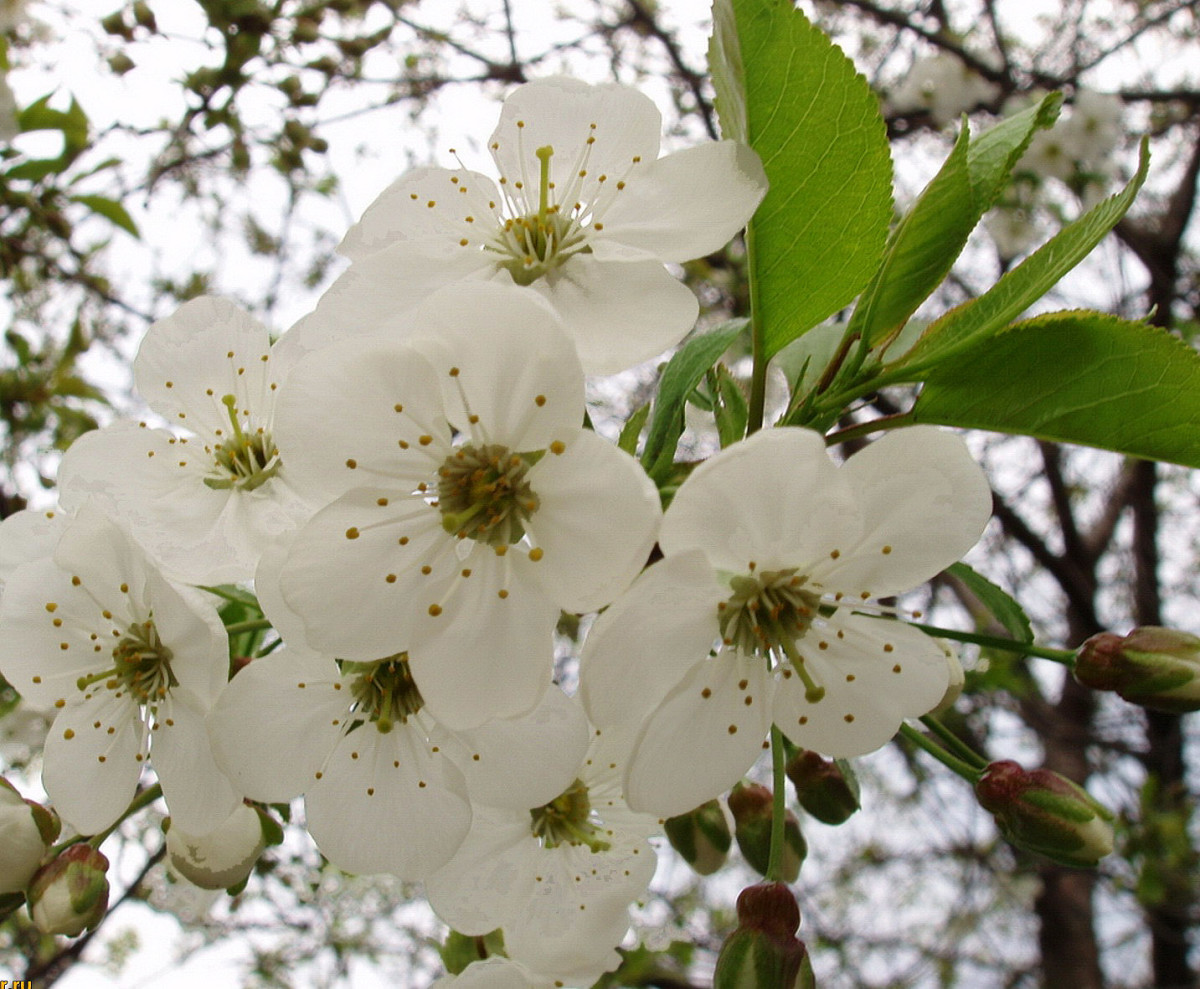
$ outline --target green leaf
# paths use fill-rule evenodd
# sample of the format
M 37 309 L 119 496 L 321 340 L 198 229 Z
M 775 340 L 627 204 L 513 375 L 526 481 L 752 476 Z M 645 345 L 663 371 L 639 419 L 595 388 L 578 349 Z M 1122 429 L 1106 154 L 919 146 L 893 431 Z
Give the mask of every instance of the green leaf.
M 1061 94 L 1053 93 L 1026 110 L 1007 119 L 972 140 L 965 122 L 951 155 L 892 234 L 882 264 L 856 308 L 851 324 L 853 331 L 871 346 L 893 338 L 921 303 L 942 283 L 983 214 L 993 205 L 1006 184 L 1011 171 L 1038 129 L 1052 126 L 1061 105 Z
M 891 163 L 886 131 L 875 94 L 844 53 L 786 0 L 716 0 L 710 57 L 725 133 L 747 141 L 759 153 L 771 186 L 749 228 L 754 314 L 765 359 L 848 303 L 863 289 L 878 265 L 892 216 Z
M 77 202 L 88 207 L 91 211 L 107 219 L 117 226 L 125 230 L 133 236 L 140 239 L 138 228 L 125 208 L 120 202 L 98 195 L 79 195 L 70 197 L 72 201 Z
M 641 460 L 648 473 L 658 478 L 671 465 L 678 440 L 684 430 L 684 406 L 689 395 L 706 373 L 744 330 L 748 323 L 747 319 L 734 319 L 711 332 L 689 339 L 669 361 L 661 376 L 658 394 Z
M 1149 163 L 1148 142 L 1143 138 L 1138 171 L 1122 191 L 1103 201 L 1061 231 L 1022 263 L 1008 272 L 985 294 L 952 310 L 931 324 L 911 350 L 892 367 L 903 368 L 909 380 L 919 379 L 934 362 L 1002 329 L 1044 295 L 1097 245 L 1127 211 L 1145 179 Z
M 1157 327 L 1094 312 L 1074 311 L 1044 315 L 1016 324 L 997 334 L 969 341 L 951 356 L 931 365 L 912 414 L 914 421 L 992 430 L 1097 447 L 1135 456 L 1200 467 L 1200 355 L 1181 340 Z
M 710 388 L 714 398 L 713 412 L 722 449 L 744 438 L 748 422 L 748 403 L 740 385 L 724 364 L 718 364 L 709 374 Z
M 650 403 L 646 403 L 632 413 L 620 432 L 617 444 L 620 449 L 632 456 L 636 456 L 637 442 L 648 418 L 650 410 Z
M 1005 591 L 964 563 L 958 562 L 947 568 L 947 572 L 957 578 L 979 601 L 1013 639 L 1032 644 L 1034 636 L 1029 619 L 1019 604 Z
M 49 101 L 54 94 L 47 94 L 18 113 L 18 123 L 22 132 L 42 130 L 57 130 L 63 133 L 66 150 L 77 152 L 88 145 L 89 123 L 86 114 L 73 97 L 68 110 L 62 111 L 49 107 Z
M 24 161 L 5 172 L 6 177 L 11 180 L 22 180 L 37 182 L 49 175 L 60 173 L 69 167 L 70 161 L 63 157 L 52 159 L 40 159 Z

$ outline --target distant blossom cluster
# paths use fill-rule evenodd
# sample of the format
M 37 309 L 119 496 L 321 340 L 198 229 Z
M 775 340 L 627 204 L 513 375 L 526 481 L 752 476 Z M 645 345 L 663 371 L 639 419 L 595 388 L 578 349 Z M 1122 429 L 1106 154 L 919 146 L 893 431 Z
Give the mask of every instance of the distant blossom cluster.
M 395 181 L 345 237 L 349 265 L 311 314 L 273 343 L 266 328 L 227 300 L 200 297 L 150 328 L 135 361 L 136 388 L 155 416 L 85 434 L 62 459 L 57 511 L 20 513 L 0 526 L 0 670 L 29 703 L 55 715 L 45 748 L 44 783 L 58 816 L 78 834 L 99 835 L 123 817 L 152 765 L 171 818 L 170 858 L 188 879 L 218 888 L 238 884 L 264 846 L 253 807 L 303 797 L 305 825 L 324 855 L 342 870 L 422 880 L 437 915 L 466 936 L 502 930 L 505 953 L 440 982 L 460 986 L 588 986 L 618 963 L 630 905 L 649 888 L 662 822 L 725 792 L 756 763 L 773 723 L 798 746 L 837 757 L 864 754 L 940 703 L 951 679 L 944 650 L 881 603 L 928 580 L 972 547 L 990 515 L 989 487 L 958 437 L 926 426 L 893 433 L 838 465 L 815 431 L 766 428 L 693 469 L 663 513 L 661 495 L 638 461 L 587 426 L 584 375 L 617 373 L 675 346 L 695 325 L 697 300 L 664 266 L 717 252 L 750 218 L 767 188 L 756 154 L 727 140 L 659 157 L 661 119 L 650 99 L 627 87 L 552 78 L 519 86 L 506 101 L 488 145 L 499 174 L 421 167 Z M 224 597 L 251 589 L 272 631 L 260 656 L 233 656 L 218 609 Z M 601 613 L 581 647 L 577 695 L 555 683 L 555 630 L 563 614 Z

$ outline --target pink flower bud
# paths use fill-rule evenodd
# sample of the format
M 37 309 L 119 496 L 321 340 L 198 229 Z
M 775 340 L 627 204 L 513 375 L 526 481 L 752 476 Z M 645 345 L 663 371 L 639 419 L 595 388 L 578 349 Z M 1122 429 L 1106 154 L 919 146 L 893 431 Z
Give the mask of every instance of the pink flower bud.
M 37 872 L 29 886 L 28 905 L 31 918 L 39 930 L 47 934 L 60 934 L 73 937 L 98 924 L 107 910 L 109 890 L 106 874 L 109 863 L 105 856 L 85 843 L 71 846 Z
M 714 975 L 713 989 L 816 989 L 805 946 L 795 935 L 800 925 L 800 912 L 794 896 L 785 883 L 761 883 L 743 890 L 737 899 L 738 927 L 723 943 Z
M 665 833 L 672 846 L 699 875 L 709 875 L 715 872 L 723 865 L 732 842 L 732 837 L 724 814 L 718 801 L 713 799 L 685 814 L 670 818 L 664 824 Z
M 728 803 L 735 820 L 735 838 L 746 862 L 760 874 L 765 876 L 768 869 L 773 813 L 773 796 L 770 790 L 756 783 L 738 783 L 729 794 Z M 801 865 L 807 853 L 807 847 L 795 815 L 787 810 L 784 828 L 784 851 L 781 873 L 785 881 L 794 881 L 798 876 Z
M 828 760 L 812 750 L 798 750 L 787 763 L 786 772 L 794 787 L 801 806 L 816 819 L 826 824 L 835 825 L 843 823 L 861 807 L 857 780 L 848 764 L 838 761 Z
M 1180 631 L 1154 626 L 1137 627 L 1124 637 L 1111 633 L 1103 633 L 1090 637 L 1080 648 L 1075 659 L 1074 676 L 1082 684 L 1096 690 L 1115 691 L 1127 701 L 1149 708 L 1175 713 L 1184 713 L 1200 710 L 1200 638 Z
M 23 798 L 7 780 L 0 778 L 0 894 L 23 892 L 38 869 L 47 850 L 57 837 L 60 826 L 56 813 L 37 803 Z
M 1046 769 L 1026 770 L 1013 760 L 991 763 L 974 787 L 980 804 L 992 813 L 1002 835 L 1016 847 L 1042 855 L 1061 864 L 1084 868 L 1093 867 L 1113 849 L 1112 815 L 1080 786 Z

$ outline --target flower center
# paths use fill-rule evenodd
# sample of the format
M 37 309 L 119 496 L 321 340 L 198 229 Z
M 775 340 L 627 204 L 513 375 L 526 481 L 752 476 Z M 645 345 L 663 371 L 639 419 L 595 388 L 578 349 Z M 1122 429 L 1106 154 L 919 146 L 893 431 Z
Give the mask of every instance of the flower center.
M 732 596 L 718 605 L 718 622 L 724 643 L 747 655 L 755 655 L 790 663 L 807 687 L 807 698 L 814 703 L 824 695 L 824 689 L 813 681 L 796 646 L 796 640 L 803 637 L 820 611 L 820 595 L 804 588 L 808 578 L 797 574 L 796 568 L 756 572 L 752 563 L 750 572 L 730 578 Z
M 248 433 L 238 420 L 235 395 L 224 395 L 221 402 L 227 407 L 233 435 L 219 443 L 213 449 L 215 473 L 203 480 L 208 487 L 218 490 L 238 489 L 245 491 L 253 491 L 276 475 L 281 467 L 278 451 L 269 432 L 260 427 Z
M 554 848 L 564 843 L 576 846 L 585 845 L 594 852 L 604 851 L 611 847 L 609 842 L 601 838 L 602 828 L 591 820 L 591 807 L 587 786 L 577 778 L 565 791 L 548 804 L 531 810 L 531 833 L 540 840 L 544 848 Z
M 410 672 L 406 654 L 400 653 L 388 658 L 369 663 L 343 663 L 343 670 L 361 673 L 352 683 L 351 690 L 356 714 L 375 725 L 379 733 L 388 734 L 397 722 L 403 724 L 423 707 L 424 702 Z
M 131 625 L 112 650 L 113 668 L 81 677 L 76 686 L 82 691 L 92 684 L 103 680 L 107 689 L 126 693 L 139 704 L 153 705 L 165 698 L 170 688 L 178 684 L 170 665 L 173 654 L 160 640 L 152 617 L 145 621 Z
M 501 261 L 500 266 L 508 270 L 517 284 L 524 286 L 529 285 L 576 253 L 590 252 L 582 226 L 575 215 L 563 216 L 558 205 L 550 203 L 550 160 L 554 151 L 549 145 L 535 151 L 540 162 L 539 203 L 537 212 L 506 219 L 488 245 L 489 249 L 508 256 L 508 260 Z
M 524 535 L 526 524 L 541 502 L 525 478 L 535 460 L 497 444 L 463 444 L 448 457 L 439 470 L 438 505 L 443 517 L 443 529 L 462 538 L 468 537 L 494 546 L 517 543 Z

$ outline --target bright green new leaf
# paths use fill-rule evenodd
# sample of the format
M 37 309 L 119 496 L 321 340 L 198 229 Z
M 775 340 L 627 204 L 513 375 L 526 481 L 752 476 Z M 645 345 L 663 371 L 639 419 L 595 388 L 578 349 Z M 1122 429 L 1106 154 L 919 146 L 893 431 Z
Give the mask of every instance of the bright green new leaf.
M 863 289 L 878 265 L 892 216 L 891 163 L 886 131 L 875 94 L 844 53 L 786 0 L 716 0 L 710 58 L 724 133 L 747 140 L 761 157 L 771 187 L 750 226 L 751 286 L 761 353 L 767 358 L 848 303 Z
M 739 441 L 745 437 L 748 423 L 748 403 L 740 384 L 724 364 L 718 364 L 715 369 L 711 369 L 707 376 L 709 386 L 713 396 L 713 412 L 718 432 L 719 441 L 722 448 Z
M 42 130 L 58 130 L 63 134 L 65 145 L 65 152 L 78 151 L 87 146 L 89 131 L 89 121 L 83 109 L 73 97 L 67 111 L 62 111 L 49 107 L 49 101 L 53 94 L 48 94 L 21 110 L 18 115 L 18 123 L 22 132 Z
M 1122 191 L 1110 197 L 1067 226 L 1022 263 L 1008 272 L 985 294 L 952 310 L 934 322 L 906 355 L 891 367 L 904 370 L 909 380 L 920 380 L 940 360 L 1001 330 L 1045 294 L 1095 247 L 1127 211 L 1145 179 L 1149 163 L 1148 142 L 1143 139 L 1138 171 Z
M 632 456 L 636 456 L 637 443 L 641 433 L 647 421 L 651 407 L 648 402 L 633 412 L 622 428 L 617 443 L 618 448 Z
M 734 319 L 711 332 L 689 339 L 669 361 L 662 373 L 649 430 L 641 459 L 648 473 L 655 477 L 671 466 L 678 440 L 684 430 L 684 407 L 688 397 L 707 372 L 743 331 L 748 323 L 747 319 Z
M 94 213 L 107 219 L 136 238 L 140 237 L 137 226 L 123 205 L 119 202 L 106 197 L 95 195 L 80 195 L 71 197 L 72 200 L 86 206 Z
M 966 122 L 947 161 L 893 232 L 882 263 L 857 306 L 851 324 L 853 332 L 872 346 L 893 338 L 917 308 L 945 278 L 981 217 L 994 203 L 1007 182 L 1010 173 L 1038 129 L 1051 126 L 1057 116 L 1062 97 L 1056 92 L 1024 111 L 1005 120 L 971 140 Z
M 991 430 L 1107 449 L 1134 456 L 1200 467 L 1200 355 L 1178 338 L 1157 327 L 1094 312 L 1072 311 L 1039 316 L 1015 325 L 998 334 L 975 339 L 949 357 L 929 366 L 924 388 L 913 409 L 914 421 Z

